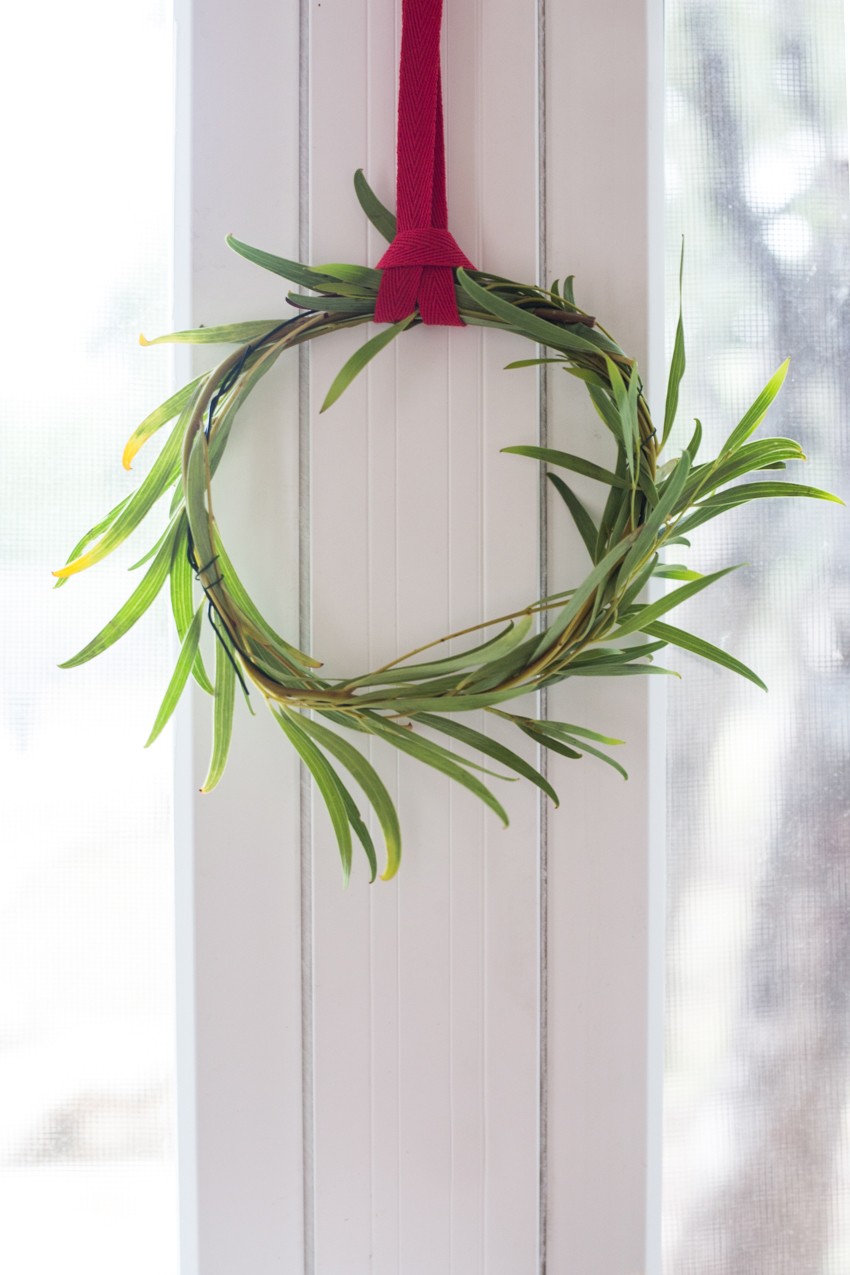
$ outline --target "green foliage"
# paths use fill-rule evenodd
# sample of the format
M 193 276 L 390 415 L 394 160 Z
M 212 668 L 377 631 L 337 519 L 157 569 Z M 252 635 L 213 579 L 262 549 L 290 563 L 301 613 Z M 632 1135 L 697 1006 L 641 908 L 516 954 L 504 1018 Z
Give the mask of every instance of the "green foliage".
M 369 186 L 362 169 L 358 169 L 354 178 L 354 184 L 356 195 L 365 214 L 376 228 L 388 242 L 392 242 L 397 232 L 397 223 L 396 218 L 380 201 Z
M 549 448 L 515 446 L 503 450 L 601 483 L 608 492 L 599 525 L 558 472 L 546 475 L 561 497 L 591 558 L 591 571 L 576 587 L 429 644 L 378 670 L 348 679 L 319 677 L 321 662 L 275 633 L 251 599 L 224 547 L 212 510 L 212 485 L 238 411 L 260 379 L 287 348 L 372 318 L 381 272 L 340 262 L 312 268 L 229 239 L 232 248 L 250 261 L 317 295 L 288 294 L 302 313 L 287 321 L 267 320 L 174 334 L 157 340 L 237 343 L 236 350 L 145 418 L 126 445 L 125 464 L 162 425 L 179 418 L 145 480 L 76 545 L 58 583 L 107 556 L 135 530 L 169 488 L 174 492 L 167 530 L 136 566 L 152 561 L 141 582 L 118 613 L 65 668 L 80 664 L 105 650 L 137 623 L 169 577 L 171 604 L 182 649 L 147 744 L 154 742 L 173 712 L 190 674 L 215 698 L 213 750 L 204 792 L 222 778 L 231 740 L 236 683 L 261 695 L 315 781 L 330 816 L 347 882 L 351 870 L 353 837 L 361 843 L 374 881 L 378 860 L 369 828 L 337 767 L 348 773 L 363 794 L 383 833 L 386 856 L 383 880 L 398 872 L 402 837 L 393 800 L 373 765 L 347 736 L 364 736 L 404 753 L 466 788 L 507 824 L 507 813 L 480 775 L 529 780 L 557 804 L 557 794 L 545 776 L 523 756 L 483 731 L 455 720 L 455 715 L 480 710 L 495 714 L 536 745 L 574 761 L 590 755 L 628 776 L 607 750 L 623 742 L 574 725 L 510 714 L 507 702 L 571 678 L 669 675 L 652 657 L 669 644 L 697 654 L 765 689 L 762 680 L 737 658 L 661 618 L 735 568 L 703 576 L 681 564 L 664 564 L 659 555 L 703 523 L 749 501 L 786 497 L 835 500 L 828 492 L 770 477 L 742 483 L 738 479 L 806 460 L 797 442 L 780 438 L 751 439 L 780 389 L 788 367 L 784 363 L 731 432 L 718 457 L 697 463 L 702 431 L 698 421 L 688 448 L 662 466 L 657 458 L 674 424 L 686 356 L 680 308 L 660 440 L 646 404 L 636 364 L 575 303 L 572 277 L 548 290 L 475 271 L 456 271 L 460 315 L 469 324 L 501 328 L 547 349 L 547 356 L 516 360 L 509 368 L 556 363 L 581 380 L 614 442 L 613 468 Z M 372 358 L 421 318 L 416 313 L 372 337 L 348 360 L 327 392 L 322 411 L 331 406 Z M 354 185 L 365 214 L 388 240 L 396 234 L 395 220 L 359 173 Z M 457 653 L 422 661 L 423 652 L 498 625 L 497 635 Z M 204 611 L 216 632 L 215 677 L 211 683 L 199 652 Z M 650 604 L 637 600 L 652 577 L 683 582 Z M 500 765 L 508 775 L 485 769 L 478 756 Z M 451 749 L 422 733 L 422 729 L 449 738 Z

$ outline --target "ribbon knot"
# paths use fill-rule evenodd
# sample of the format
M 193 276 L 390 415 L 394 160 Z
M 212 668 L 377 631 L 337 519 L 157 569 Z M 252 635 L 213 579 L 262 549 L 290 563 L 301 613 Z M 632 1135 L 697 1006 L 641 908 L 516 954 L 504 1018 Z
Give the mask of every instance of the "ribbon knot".
M 453 267 L 474 268 L 447 229 L 447 213 L 443 114 L 439 50 L 442 0 L 403 0 L 397 145 L 397 202 L 398 234 L 378 264 L 382 272 L 374 321 L 395 323 L 411 315 L 418 304 L 424 324 L 462 326 L 455 297 Z

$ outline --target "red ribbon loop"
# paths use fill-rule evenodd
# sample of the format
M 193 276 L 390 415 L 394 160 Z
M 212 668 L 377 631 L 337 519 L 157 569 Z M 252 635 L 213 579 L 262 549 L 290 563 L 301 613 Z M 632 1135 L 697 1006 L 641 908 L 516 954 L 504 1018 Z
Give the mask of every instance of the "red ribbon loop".
M 403 0 L 397 145 L 397 236 L 377 266 L 382 272 L 375 314 L 376 323 L 397 322 L 411 315 L 417 302 L 424 324 L 461 326 L 454 290 L 453 267 L 474 268 L 448 232 L 440 59 L 439 52 L 442 0 Z

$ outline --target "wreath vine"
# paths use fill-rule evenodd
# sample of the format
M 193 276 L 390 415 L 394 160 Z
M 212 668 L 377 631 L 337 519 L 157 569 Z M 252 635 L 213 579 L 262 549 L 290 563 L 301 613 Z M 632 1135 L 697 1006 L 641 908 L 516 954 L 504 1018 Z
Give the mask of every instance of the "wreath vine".
M 479 709 L 508 721 L 537 744 L 575 761 L 587 753 L 626 773 L 605 748 L 622 742 L 581 726 L 509 713 L 510 700 L 573 677 L 665 674 L 652 657 L 668 643 L 689 650 L 768 689 L 757 675 L 734 656 L 662 619 L 669 611 L 726 575 L 734 566 L 706 575 L 659 560 L 666 546 L 688 545 L 687 534 L 705 522 L 751 500 L 778 497 L 838 498 L 813 487 L 768 479 L 735 484 L 754 471 L 777 470 L 805 457 L 797 442 L 779 437 L 750 441 L 783 383 L 786 360 L 738 422 L 714 460 L 697 463 L 702 431 L 698 420 L 687 448 L 662 466 L 657 462 L 675 421 L 686 356 L 680 307 L 660 439 L 645 400 L 636 363 L 574 299 L 572 276 L 548 289 L 469 269 L 455 269 L 455 295 L 463 324 L 503 329 L 545 348 L 548 355 L 512 362 L 510 368 L 553 362 L 581 380 L 612 437 L 617 456 L 612 470 L 581 457 L 542 447 L 519 446 L 503 449 L 594 480 L 609 490 L 599 526 L 564 478 L 548 471 L 586 546 L 592 568 L 578 587 L 532 601 L 523 609 L 435 640 L 379 669 L 349 678 L 321 678 L 321 662 L 278 635 L 255 607 L 228 556 L 212 508 L 212 486 L 239 408 L 284 351 L 332 332 L 373 322 L 381 271 L 350 264 L 306 267 L 228 238 L 231 249 L 309 292 L 288 293 L 287 302 L 302 312 L 295 318 L 257 321 L 171 334 L 152 341 L 237 344 L 217 366 L 178 391 L 140 423 L 126 445 L 122 462 L 127 469 L 142 446 L 176 416 L 175 425 L 144 481 L 81 539 L 56 575 L 61 583 L 111 554 L 142 522 L 169 488 L 173 490 L 167 529 L 135 567 L 151 562 L 139 585 L 111 621 L 62 668 L 76 667 L 102 653 L 134 626 L 169 580 L 172 610 L 182 649 L 146 746 L 163 731 L 191 675 L 214 700 L 214 739 L 204 793 L 220 781 L 229 750 L 236 689 L 257 689 L 316 781 L 336 835 L 347 883 L 354 836 L 362 843 L 374 882 L 378 859 L 367 824 L 339 769 L 347 771 L 374 810 L 386 845 L 385 881 L 395 875 L 401 859 L 401 830 L 392 799 L 374 767 L 340 730 L 379 739 L 465 786 L 507 823 L 507 812 L 479 774 L 495 774 L 432 738 L 441 734 L 535 784 L 557 804 L 558 796 L 545 776 L 511 749 L 454 717 Z M 418 309 L 360 346 L 334 379 L 321 410 L 327 409 L 374 356 L 421 319 Z M 377 199 L 359 169 L 354 187 L 367 218 L 392 243 L 397 219 Z M 458 655 L 421 661 L 430 647 L 500 624 L 498 635 Z M 209 677 L 199 648 L 205 609 L 216 637 L 214 675 Z M 652 576 L 681 581 L 675 590 L 650 603 L 638 600 Z

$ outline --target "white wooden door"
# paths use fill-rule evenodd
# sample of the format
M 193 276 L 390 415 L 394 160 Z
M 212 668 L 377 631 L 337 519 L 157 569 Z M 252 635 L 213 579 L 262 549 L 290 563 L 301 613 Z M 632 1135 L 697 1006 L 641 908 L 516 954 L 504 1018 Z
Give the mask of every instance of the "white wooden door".
M 361 864 L 345 892 L 329 825 L 272 722 L 242 721 L 224 783 L 214 795 L 194 800 L 187 757 L 194 746 L 196 776 L 207 758 L 206 703 L 183 721 L 178 765 L 181 1093 L 184 1275 L 289 1275 L 525 1275 L 545 1269 L 567 1275 L 658 1275 L 655 1235 L 660 1001 L 649 940 L 660 903 L 648 762 L 654 710 L 645 687 L 601 692 L 588 680 L 555 695 L 549 712 L 629 738 L 630 785 L 588 760 L 549 767 L 563 804 L 547 812 L 524 783 L 503 793 L 512 821 L 507 831 L 466 792 L 375 745 L 372 756 L 397 798 L 405 840 L 400 877 L 370 887 Z M 533 352 L 499 332 L 418 328 L 392 345 L 325 415 L 317 411 L 335 371 L 370 331 L 337 334 L 275 372 L 241 425 L 215 500 L 235 554 L 254 554 L 246 581 L 293 638 L 308 634 L 331 672 L 362 671 L 447 632 L 514 609 L 586 572 L 561 510 L 545 510 L 537 464 L 499 451 L 549 435 L 554 445 L 607 457 L 587 405 L 555 380 L 547 393 L 534 370 L 503 372 L 505 363 Z M 575 272 L 581 300 L 637 354 L 658 396 L 650 339 L 660 178 L 660 0 L 445 0 L 444 57 L 450 226 L 474 264 L 522 280 Z M 181 325 L 285 315 L 285 285 L 226 252 L 225 232 L 290 257 L 375 264 L 383 248 L 355 202 L 351 177 L 360 166 L 384 202 L 392 203 L 400 2 L 388 0 L 209 0 L 180 10 L 178 75 L 183 101 L 178 209 L 186 214 L 177 290 Z

